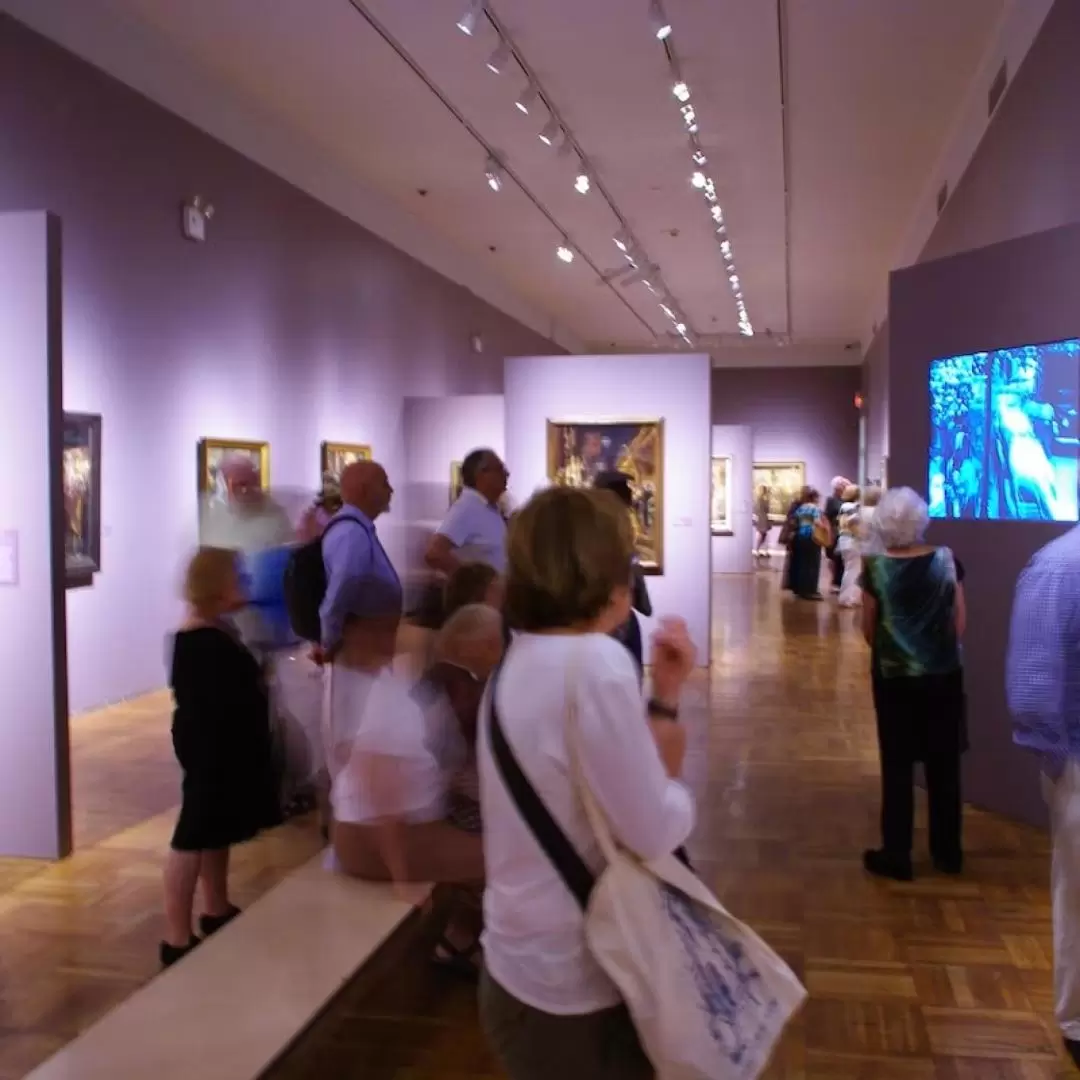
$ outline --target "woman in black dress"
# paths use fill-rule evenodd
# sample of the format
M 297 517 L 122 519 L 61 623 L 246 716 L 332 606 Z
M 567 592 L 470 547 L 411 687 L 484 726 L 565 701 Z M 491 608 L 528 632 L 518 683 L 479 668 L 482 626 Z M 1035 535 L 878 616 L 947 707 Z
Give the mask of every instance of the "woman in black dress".
M 203 907 L 200 929 L 204 937 L 216 932 L 240 912 L 229 900 L 227 879 L 230 848 L 281 822 L 272 752 L 267 691 L 259 665 L 226 619 L 244 606 L 235 553 L 205 546 L 196 553 L 188 568 L 184 589 L 190 615 L 174 637 L 170 681 L 175 703 L 172 735 L 175 754 L 183 771 L 182 804 L 165 870 L 166 935 L 159 950 L 163 966 L 174 964 L 200 942 L 192 931 L 195 885 L 201 885 Z

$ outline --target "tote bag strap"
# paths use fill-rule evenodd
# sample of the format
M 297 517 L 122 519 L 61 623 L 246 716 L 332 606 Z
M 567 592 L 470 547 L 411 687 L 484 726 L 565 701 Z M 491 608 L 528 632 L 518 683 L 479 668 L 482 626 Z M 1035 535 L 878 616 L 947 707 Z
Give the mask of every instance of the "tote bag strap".
M 523 772 L 503 732 L 496 705 L 500 665 L 491 678 L 488 697 L 489 727 L 489 741 L 493 756 L 502 779 L 516 807 L 539 845 L 560 875 L 569 890 L 584 911 L 587 907 L 595 880 L 593 874 L 551 814 Z

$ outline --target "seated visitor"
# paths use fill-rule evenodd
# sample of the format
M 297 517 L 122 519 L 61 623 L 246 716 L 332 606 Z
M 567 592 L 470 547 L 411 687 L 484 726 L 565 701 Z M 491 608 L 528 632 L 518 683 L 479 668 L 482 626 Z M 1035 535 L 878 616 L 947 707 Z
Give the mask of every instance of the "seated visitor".
M 963 568 L 949 549 L 922 543 L 929 519 L 926 503 L 910 488 L 895 488 L 884 494 L 873 518 L 883 550 L 863 556 L 863 634 L 871 648 L 872 691 L 877 720 L 882 789 L 881 830 L 883 847 L 864 853 L 864 866 L 873 874 L 905 881 L 912 879 L 913 775 L 915 762 L 923 763 L 929 810 L 929 843 L 934 866 L 943 873 L 956 874 L 962 870 L 960 756 L 967 746 L 964 686 L 960 645 L 966 622 Z
M 230 847 L 250 839 L 281 820 L 272 755 L 267 692 L 259 663 L 242 643 L 227 618 L 244 604 L 234 551 L 202 547 L 188 566 L 184 593 L 190 610 L 187 619 L 174 636 L 170 680 L 175 706 L 172 730 L 173 749 L 183 772 L 181 808 L 164 874 L 167 931 L 159 951 L 162 965 L 172 965 L 200 942 L 191 930 L 196 885 L 201 886 L 203 913 L 199 921 L 202 934 L 208 937 L 240 912 L 230 901 L 227 882 Z

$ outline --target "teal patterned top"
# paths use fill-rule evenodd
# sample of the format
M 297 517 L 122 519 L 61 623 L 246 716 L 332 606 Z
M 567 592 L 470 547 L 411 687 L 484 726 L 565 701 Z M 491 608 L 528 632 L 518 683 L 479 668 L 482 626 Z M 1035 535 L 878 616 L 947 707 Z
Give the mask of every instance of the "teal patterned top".
M 909 677 L 946 674 L 961 668 L 961 656 L 955 621 L 957 587 L 963 576 L 949 548 L 940 548 L 914 557 L 900 557 L 883 554 L 864 555 L 861 587 L 876 600 L 878 609 L 872 648 L 874 672 L 882 678 Z

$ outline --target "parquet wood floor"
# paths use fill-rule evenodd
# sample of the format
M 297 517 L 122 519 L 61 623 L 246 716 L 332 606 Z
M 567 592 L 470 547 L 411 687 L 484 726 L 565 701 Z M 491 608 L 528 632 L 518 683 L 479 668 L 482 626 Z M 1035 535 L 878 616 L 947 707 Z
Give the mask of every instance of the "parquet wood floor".
M 859 862 L 862 849 L 876 841 L 878 774 L 865 648 L 848 613 L 839 613 L 831 601 L 814 606 L 778 596 L 776 572 L 763 571 L 752 577 L 717 577 L 714 582 L 714 658 L 711 672 L 694 687 L 687 720 L 692 732 L 688 777 L 699 797 L 699 825 L 691 847 L 696 864 L 729 907 L 756 927 L 789 961 L 811 991 L 807 1007 L 788 1033 L 768 1074 L 769 1080 L 1047 1080 L 1075 1075 L 1063 1058 L 1052 1017 L 1048 839 L 1037 831 L 970 810 L 966 816 L 967 871 L 961 879 L 944 879 L 929 872 L 922 821 L 917 834 L 922 874 L 912 885 L 887 884 L 865 877 Z M 422 948 L 412 948 L 358 978 L 268 1075 L 274 1080 L 485 1080 L 499 1076 L 477 1028 L 474 990 L 445 981 L 427 967 Z

